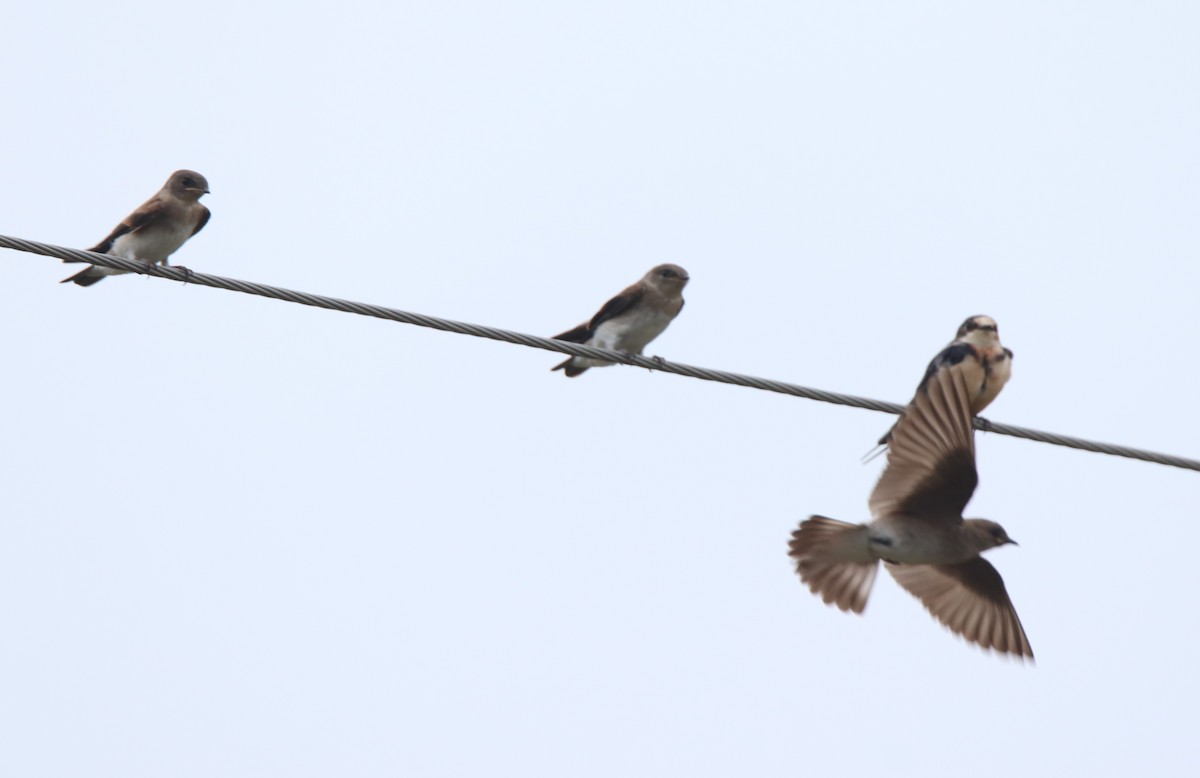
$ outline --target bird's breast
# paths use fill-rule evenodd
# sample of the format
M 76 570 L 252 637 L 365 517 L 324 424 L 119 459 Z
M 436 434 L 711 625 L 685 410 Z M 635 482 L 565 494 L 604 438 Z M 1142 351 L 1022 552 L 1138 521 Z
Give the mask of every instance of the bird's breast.
M 998 348 L 981 353 L 980 357 L 984 372 L 984 381 L 976 397 L 972 403 L 972 412 L 978 414 L 992 402 L 998 395 L 1011 376 L 1012 360 L 1002 348 Z

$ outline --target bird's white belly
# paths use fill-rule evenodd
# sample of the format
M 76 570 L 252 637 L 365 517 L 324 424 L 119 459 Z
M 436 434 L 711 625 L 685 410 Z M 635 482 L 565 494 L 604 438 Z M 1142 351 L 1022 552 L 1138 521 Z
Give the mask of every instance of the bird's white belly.
M 190 236 L 190 228 L 186 226 L 169 228 L 161 226 L 152 230 L 147 229 L 123 235 L 115 240 L 110 253 L 126 258 L 156 263 L 163 262 L 183 244 Z
M 600 324 L 593 337 L 593 345 L 614 350 L 640 354 L 647 344 L 663 332 L 671 321 L 671 317 L 657 312 L 643 312 L 615 318 Z

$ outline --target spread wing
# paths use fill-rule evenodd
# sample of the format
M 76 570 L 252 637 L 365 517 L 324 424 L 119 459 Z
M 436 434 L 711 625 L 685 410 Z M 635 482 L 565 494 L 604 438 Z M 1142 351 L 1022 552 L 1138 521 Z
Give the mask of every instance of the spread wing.
M 974 347 L 969 344 L 957 342 L 952 342 L 930 361 L 917 389 L 917 394 L 925 391 L 931 379 L 943 369 L 957 366 L 969 358 L 974 359 L 978 363 L 978 356 Z M 878 445 L 883 446 L 888 445 L 894 432 L 896 424 L 878 440 Z
M 110 252 L 115 241 L 123 235 L 140 230 L 166 216 L 170 205 L 164 200 L 156 196 L 145 203 L 128 216 L 101 242 L 88 250 L 100 253 L 106 253 Z M 208 213 L 206 208 L 200 226 L 207 221 Z M 193 233 L 199 231 L 199 226 Z
M 888 463 L 869 500 L 870 512 L 876 516 L 902 515 L 935 521 L 961 521 L 962 512 L 973 493 L 978 481 L 974 458 L 973 433 L 968 374 L 977 363 L 967 360 L 942 368 L 927 377 L 893 430 L 889 444 Z
M 949 629 L 981 647 L 1032 659 L 1034 654 L 999 573 L 988 561 L 978 556 L 966 562 L 954 565 L 897 565 L 886 563 L 888 570 L 900 585 L 920 600 L 931 614 Z
M 936 355 L 929 365 L 918 387 L 918 393 L 925 390 L 933 378 L 944 369 L 956 367 L 965 361 L 973 360 L 978 363 L 978 355 L 976 349 L 969 343 L 953 342 Z

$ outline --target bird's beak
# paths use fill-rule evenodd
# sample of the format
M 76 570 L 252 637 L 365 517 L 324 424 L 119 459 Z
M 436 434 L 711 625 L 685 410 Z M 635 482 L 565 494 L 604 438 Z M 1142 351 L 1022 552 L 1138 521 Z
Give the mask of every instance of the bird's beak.
M 1007 542 L 1009 544 L 1016 545 L 1020 546 L 1019 545 L 1016 541 L 1010 538 L 1009 538 Z

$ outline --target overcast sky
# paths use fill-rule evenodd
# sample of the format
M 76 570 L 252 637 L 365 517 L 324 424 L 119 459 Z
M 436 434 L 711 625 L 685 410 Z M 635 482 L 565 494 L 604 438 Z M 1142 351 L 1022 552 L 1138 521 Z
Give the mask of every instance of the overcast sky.
M 1199 474 L 982 433 L 976 439 L 981 483 L 967 514 L 999 520 L 1021 545 L 992 551 L 1039 660 L 1031 667 L 982 651 L 946 631 L 885 575 L 861 618 L 826 606 L 799 582 L 785 553 L 790 532 L 812 512 L 859 522 L 884 461 L 859 462 L 893 417 L 620 366 L 565 380 L 551 353 L 132 275 L 85 288 L 57 283 L 77 269 L 40 256 L 0 251 L 3 431 L 0 441 L 0 774 L 13 776 L 646 775 L 1192 775 L 1200 766 L 1195 745 L 1200 572 L 1193 556 Z M 658 262 L 677 262 L 692 274 L 683 312 L 648 354 L 902 403 L 965 316 L 991 314 L 1015 355 L 1013 380 L 985 415 L 999 421 L 1194 457 L 1200 183 L 1200 9 L 1193 3 L 1004 3 L 622 2 L 114 3 L 21 3 L 5 14 L 0 233 L 75 247 L 92 246 L 179 167 L 207 175 L 212 221 L 172 259 L 203 271 L 542 335 L 569 329 Z

